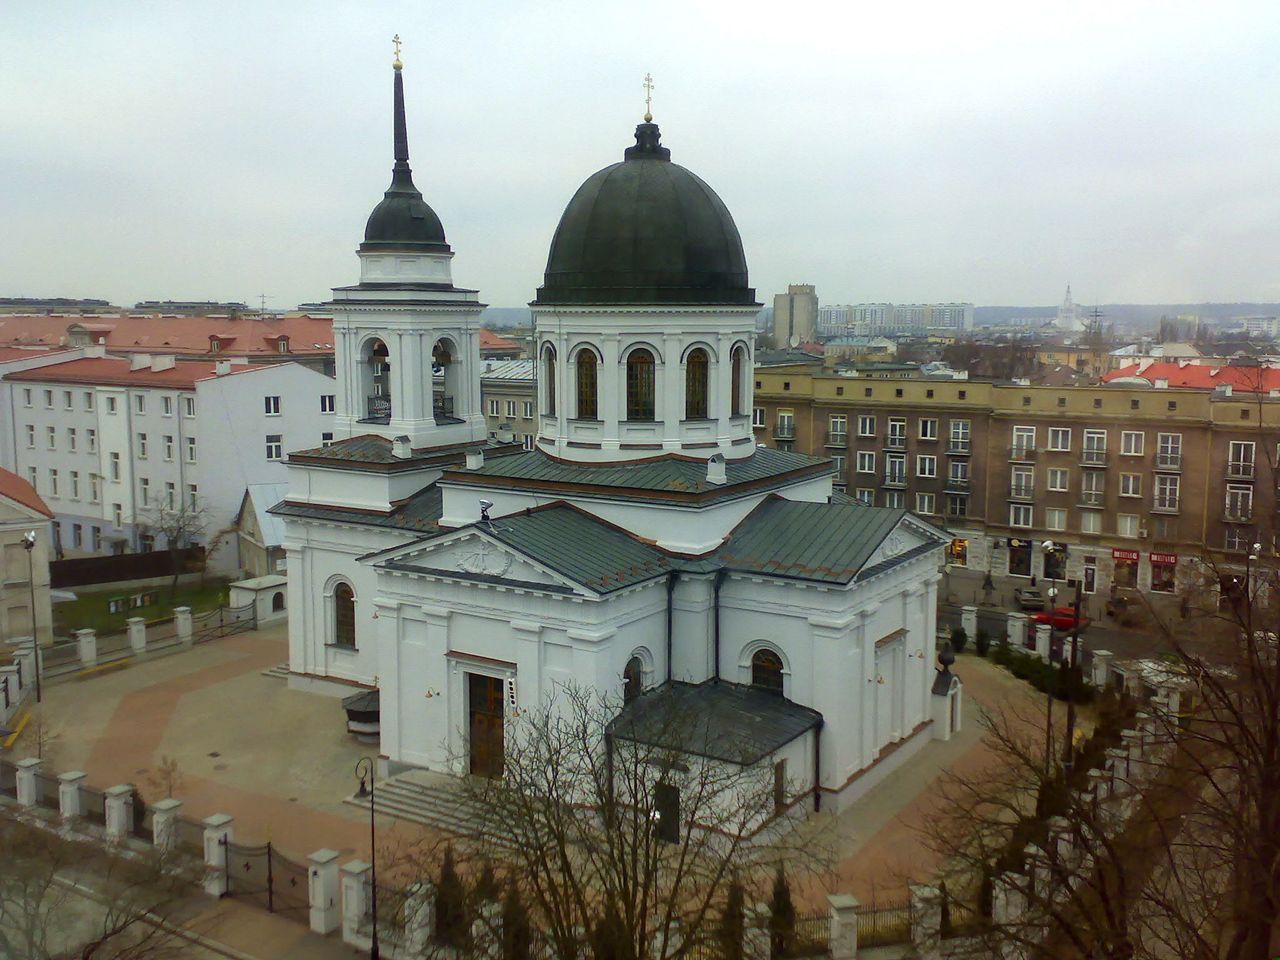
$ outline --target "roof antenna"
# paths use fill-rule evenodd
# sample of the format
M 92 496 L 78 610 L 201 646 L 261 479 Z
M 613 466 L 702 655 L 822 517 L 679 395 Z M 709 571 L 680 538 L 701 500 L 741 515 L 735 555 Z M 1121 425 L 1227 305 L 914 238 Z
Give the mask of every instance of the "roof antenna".
M 481 498 L 479 502 L 481 516 L 480 517 L 480 522 L 488 524 L 492 530 L 492 522 L 489 511 L 493 508 L 494 504 L 491 500 Z

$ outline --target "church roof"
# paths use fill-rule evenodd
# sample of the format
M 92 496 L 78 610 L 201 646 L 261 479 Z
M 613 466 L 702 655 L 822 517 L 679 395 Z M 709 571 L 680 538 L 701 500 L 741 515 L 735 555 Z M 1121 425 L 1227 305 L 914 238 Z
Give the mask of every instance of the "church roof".
M 281 517 L 292 517 L 346 524 L 383 527 L 429 534 L 439 531 L 438 522 L 442 514 L 442 494 L 438 485 L 432 484 L 397 504 L 390 513 L 290 502 L 286 500 L 272 506 L 267 513 Z
M 414 448 L 409 459 L 396 458 L 392 452 L 393 442 L 390 438 L 373 434 L 364 434 L 333 442 L 329 445 L 289 453 L 289 462 L 301 462 L 327 465 L 338 468 L 347 467 L 357 469 L 368 466 L 377 466 L 389 469 L 419 469 L 434 462 L 440 466 L 456 465 L 462 462 L 468 450 L 483 447 L 487 456 L 511 455 L 523 452 L 523 446 L 513 443 L 504 444 L 496 441 L 479 440 L 436 447 Z
M 667 683 L 630 701 L 610 724 L 610 731 L 616 738 L 742 765 L 757 763 L 823 722 L 822 714 L 769 691 L 734 683 L 710 681 L 696 685 L 678 682 Z

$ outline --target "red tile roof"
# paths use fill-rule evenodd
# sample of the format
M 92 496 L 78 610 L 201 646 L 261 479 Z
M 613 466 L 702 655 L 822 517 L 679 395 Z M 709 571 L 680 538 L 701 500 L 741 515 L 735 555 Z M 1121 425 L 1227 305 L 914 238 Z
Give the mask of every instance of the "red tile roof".
M 499 335 L 486 328 L 480 327 L 480 351 L 519 351 L 521 348 L 520 344 Z
M 1251 392 L 1267 392 L 1280 388 L 1280 369 L 1262 366 L 1229 366 L 1224 363 L 1207 364 L 1167 362 L 1156 362 L 1145 365 L 1135 364 L 1120 368 L 1103 376 L 1103 382 L 1109 383 L 1122 378 L 1138 378 L 1154 384 L 1157 379 L 1167 381 L 1169 387 L 1209 390 L 1228 384 L 1234 391 Z
M 0 468 L 0 496 L 6 497 L 51 519 L 54 515 L 30 483 L 16 474 Z
M 129 359 L 108 358 L 84 358 L 8 374 L 5 379 L 15 381 L 50 383 L 77 383 L 116 386 L 146 386 L 193 390 L 197 381 L 216 377 L 216 363 L 197 361 L 179 361 L 170 369 L 159 371 L 148 369 L 131 370 Z M 232 366 L 230 375 L 267 369 L 272 365 L 242 365 Z
M 20 346 L 27 345 L 64 346 L 70 344 L 70 331 L 77 329 L 89 334 L 94 343 L 103 338 L 109 351 L 188 355 L 212 354 L 211 339 L 222 340 L 221 354 L 236 356 L 306 356 L 329 355 L 333 353 L 332 321 L 328 318 L 304 316 L 262 319 L 218 317 L 106 316 L 83 317 L 16 314 L 0 317 L 0 346 Z M 280 354 L 278 341 L 282 337 L 288 337 L 288 354 Z
M 0 362 L 4 362 L 49 356 L 58 351 L 43 347 L 33 348 L 0 347 Z

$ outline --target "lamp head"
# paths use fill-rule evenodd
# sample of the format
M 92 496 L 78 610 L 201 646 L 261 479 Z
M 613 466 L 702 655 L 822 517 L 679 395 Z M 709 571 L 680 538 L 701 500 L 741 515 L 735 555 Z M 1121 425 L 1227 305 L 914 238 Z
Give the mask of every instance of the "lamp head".
M 32 550 L 37 540 L 37 534 L 35 530 L 30 530 L 23 535 L 22 539 L 24 548 L 29 551 Z
M 366 777 L 362 774 L 360 777 L 359 786 L 355 796 L 361 799 L 369 797 L 369 791 L 366 785 Z

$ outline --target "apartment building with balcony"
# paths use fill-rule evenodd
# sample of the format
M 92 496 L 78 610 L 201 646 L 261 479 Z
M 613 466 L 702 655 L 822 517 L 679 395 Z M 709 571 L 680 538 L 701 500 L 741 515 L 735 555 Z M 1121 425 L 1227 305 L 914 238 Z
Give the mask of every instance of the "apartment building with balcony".
M 1224 573 L 1223 590 L 1238 576 L 1254 542 L 1275 550 L 1276 460 L 1280 453 L 1280 399 L 1202 390 L 1104 387 L 1046 387 L 971 381 L 888 381 L 793 369 L 756 371 L 754 422 L 758 443 L 830 456 L 837 467 L 837 485 L 867 504 L 908 508 L 948 528 L 953 536 L 950 569 L 1016 582 L 1042 578 L 1082 581 L 1086 592 L 1109 594 L 1113 587 L 1170 595 L 1206 575 L 1201 559 L 1209 556 Z M 1038 545 L 1048 538 L 1067 547 L 1064 553 L 1047 555 Z

